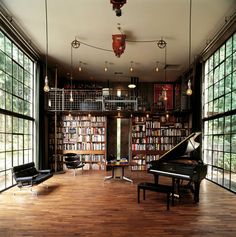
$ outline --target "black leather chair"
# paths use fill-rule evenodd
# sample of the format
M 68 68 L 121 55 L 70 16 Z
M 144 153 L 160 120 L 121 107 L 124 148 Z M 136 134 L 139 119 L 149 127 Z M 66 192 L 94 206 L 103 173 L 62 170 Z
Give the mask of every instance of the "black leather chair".
M 65 161 L 64 162 L 68 170 L 69 169 L 73 169 L 74 171 L 74 177 L 76 174 L 76 169 L 81 168 L 82 168 L 83 171 L 84 164 L 80 159 L 80 158 L 77 154 L 73 153 L 68 153 L 64 155 L 65 159 L 64 159 Z

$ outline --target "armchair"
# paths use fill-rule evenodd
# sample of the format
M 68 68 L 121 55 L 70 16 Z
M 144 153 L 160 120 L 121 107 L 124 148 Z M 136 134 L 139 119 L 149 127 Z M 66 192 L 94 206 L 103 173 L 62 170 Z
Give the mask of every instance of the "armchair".
M 64 162 L 66 166 L 67 169 L 73 169 L 74 171 L 74 177 L 76 174 L 76 169 L 81 168 L 82 168 L 83 171 L 84 164 L 80 159 L 78 155 L 74 153 L 68 153 L 63 156 L 65 156 L 65 160 Z

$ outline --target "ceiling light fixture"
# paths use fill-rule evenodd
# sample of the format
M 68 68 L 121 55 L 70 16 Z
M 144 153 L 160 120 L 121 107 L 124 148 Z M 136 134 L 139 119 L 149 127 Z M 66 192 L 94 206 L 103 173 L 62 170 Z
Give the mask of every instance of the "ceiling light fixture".
M 136 88 L 136 77 L 131 77 L 131 80 L 129 86 L 128 84 L 128 88 L 132 89 Z
M 125 45 L 126 36 L 121 30 L 120 24 L 118 22 L 118 26 L 117 28 L 119 32 L 112 35 L 112 44 L 113 50 L 116 56 L 119 57 L 120 57 L 120 55 L 124 52 L 126 44 Z
M 46 60 L 45 65 L 46 63 L 45 74 L 46 74 L 45 76 L 44 89 L 43 87 L 45 93 L 49 92 L 50 88 L 49 90 L 48 77 L 48 71 L 47 73 L 48 69 L 48 22 L 47 7 L 47 0 L 45 0 L 45 9 L 46 25 L 46 57 L 45 62 Z
M 192 0 L 190 0 L 190 7 L 189 11 L 190 9 L 189 16 L 189 52 L 188 63 L 189 71 L 188 75 L 189 73 L 189 78 L 188 80 L 186 93 L 188 96 L 192 95 L 191 83 L 190 74 L 190 70 L 191 54 L 191 17 L 192 13 L 191 15 L 192 5 Z
M 113 10 L 115 11 L 116 15 L 116 16 L 120 17 L 122 14 L 121 8 L 126 2 L 126 0 L 110 0 L 110 3 L 113 4 Z

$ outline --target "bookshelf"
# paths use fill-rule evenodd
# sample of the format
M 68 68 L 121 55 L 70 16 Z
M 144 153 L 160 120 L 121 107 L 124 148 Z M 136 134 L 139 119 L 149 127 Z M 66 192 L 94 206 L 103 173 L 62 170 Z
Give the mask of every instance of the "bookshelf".
M 78 116 L 74 116 L 64 115 L 63 118 L 63 126 L 62 130 L 63 134 L 63 154 L 71 153 L 75 153 L 79 155 L 81 160 L 85 163 L 84 169 L 93 169 L 97 170 L 100 169 L 105 170 L 106 152 L 106 116 L 86 116 L 82 115 Z
M 151 161 L 158 160 L 161 155 L 172 148 L 181 141 L 187 136 L 191 133 L 191 127 L 189 123 L 188 118 L 182 117 L 176 117 L 172 115 L 167 118 L 166 116 L 151 117 L 139 116 L 132 118 L 132 126 L 131 137 L 132 145 L 131 143 L 132 151 L 132 163 L 131 170 L 135 171 L 140 170 L 147 170 Z
M 54 114 L 50 114 L 49 119 L 49 130 L 48 128 L 49 133 L 48 133 L 49 147 L 48 151 L 49 151 L 50 162 L 50 166 L 52 170 L 56 172 L 58 171 L 62 171 L 63 169 L 63 140 L 62 123 L 60 119 L 56 113 Z

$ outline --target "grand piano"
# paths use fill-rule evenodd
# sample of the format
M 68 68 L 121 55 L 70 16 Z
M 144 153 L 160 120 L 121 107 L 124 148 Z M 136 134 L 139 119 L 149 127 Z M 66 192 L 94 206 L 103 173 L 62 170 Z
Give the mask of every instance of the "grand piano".
M 197 148 L 199 148 L 200 144 L 199 142 L 195 141 L 200 136 L 201 132 L 195 132 L 190 135 L 175 146 L 170 150 L 165 153 L 157 160 L 151 162 L 148 172 L 154 175 L 155 183 L 159 184 L 158 183 L 159 176 L 166 176 L 172 178 L 173 195 L 175 192 L 176 185 L 179 192 L 179 183 L 187 179 L 187 183 L 186 187 L 190 188 L 194 195 L 194 200 L 196 203 L 199 202 L 199 198 L 200 184 L 205 177 L 207 173 L 207 165 L 200 159 L 198 155 Z

